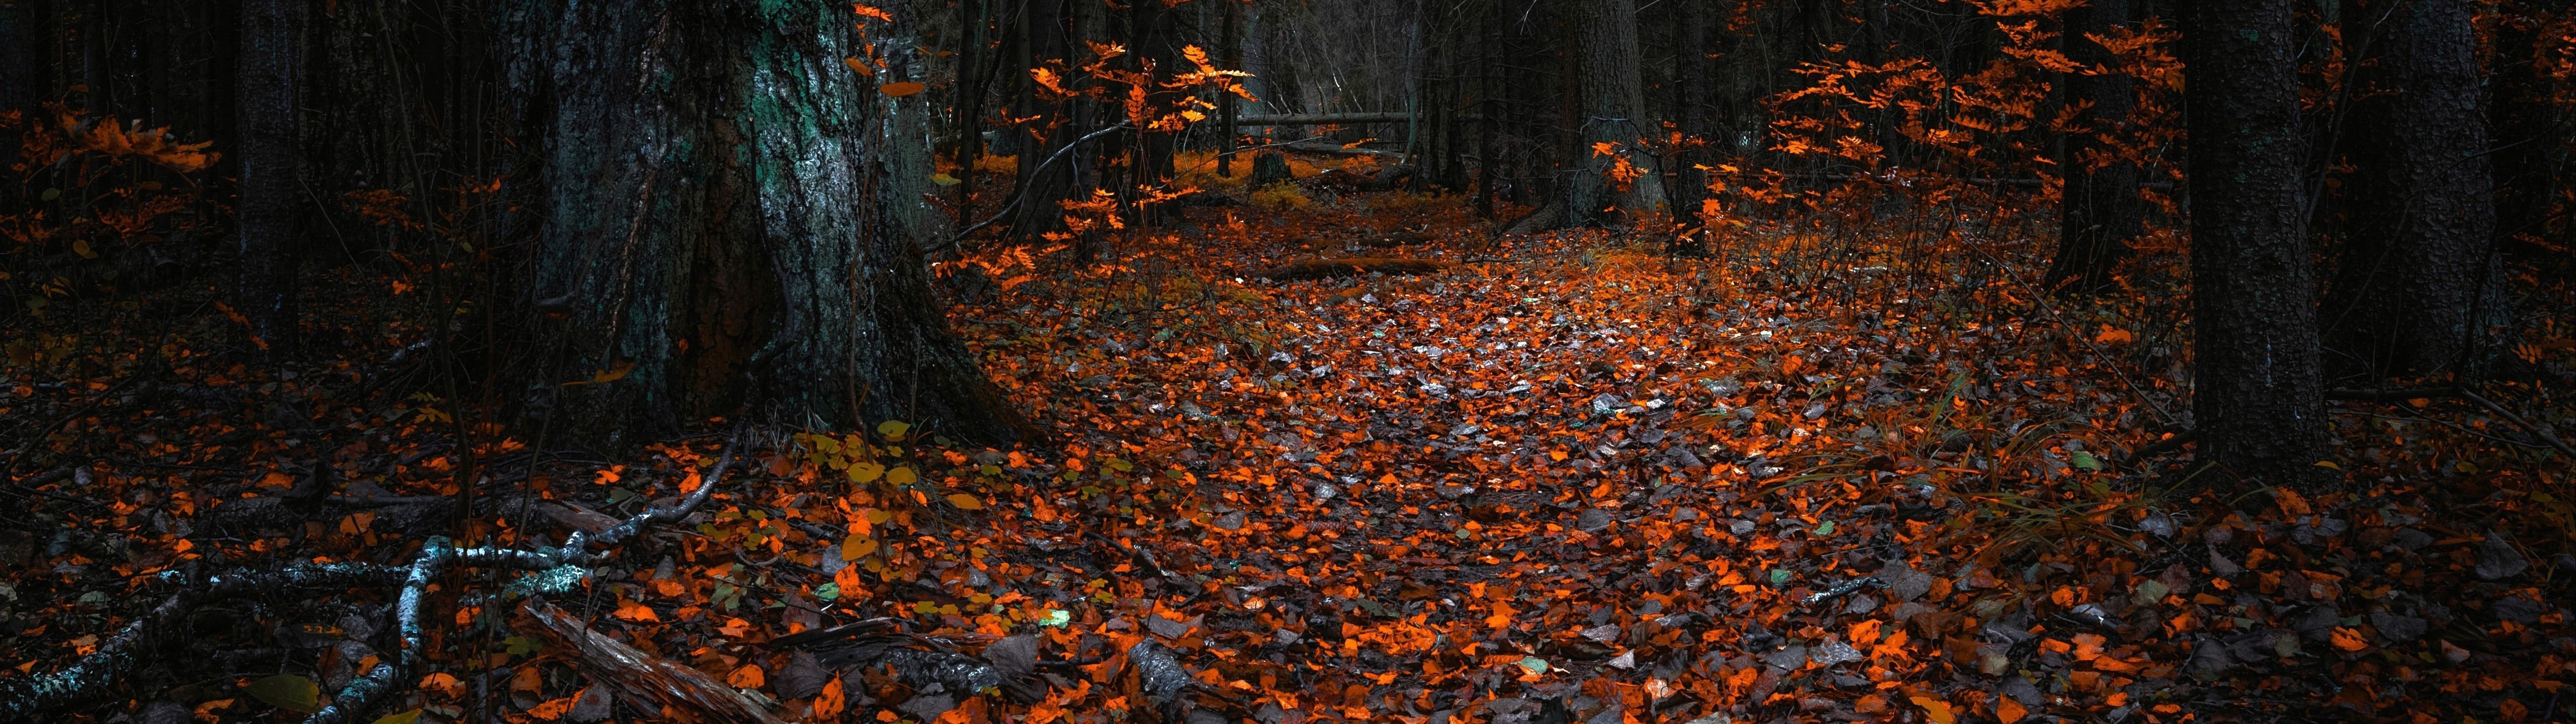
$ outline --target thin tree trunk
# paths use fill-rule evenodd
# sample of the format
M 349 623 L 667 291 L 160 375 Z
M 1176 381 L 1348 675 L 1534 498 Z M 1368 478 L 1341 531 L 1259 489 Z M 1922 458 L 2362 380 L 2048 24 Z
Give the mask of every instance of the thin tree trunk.
M 0 128 L 0 167 L 18 160 L 22 142 L 19 129 L 42 122 L 38 102 L 44 95 L 45 68 L 40 48 L 43 37 L 44 11 L 35 0 L 0 0 L 0 114 L 21 113 L 19 126 Z M 25 209 L 31 200 L 21 198 L 21 184 L 7 183 L 0 186 L 0 208 Z
M 1676 187 L 1671 191 L 1676 222 L 1689 237 L 1675 236 L 1671 251 L 1678 254 L 1698 254 L 1706 251 L 1708 219 L 1703 217 L 1701 200 L 1706 197 L 1707 176 L 1700 168 L 1705 162 L 1705 145 L 1710 134 L 1708 57 L 1710 46 L 1711 2 L 1686 2 L 1680 5 L 1680 39 L 1676 53 L 1677 97 L 1675 105 L 1679 130 L 1690 143 L 1704 144 L 1676 151 L 1669 163 L 1675 169 Z
M 2376 376 L 2474 372 L 2481 352 L 2492 352 L 2480 318 L 2503 312 L 2487 295 L 2502 296 L 2502 269 L 2491 244 L 2495 222 L 2485 122 L 2480 113 L 2481 80 L 2472 10 L 2467 0 L 2405 0 L 2388 13 L 2383 36 L 2370 45 L 2376 57 L 2365 62 L 2352 119 L 2366 124 L 2345 137 L 2357 170 L 2348 186 L 2350 222 L 2345 249 L 2325 306 L 2327 351 L 2336 370 Z
M 240 175 L 237 211 L 241 268 L 236 297 L 263 360 L 280 362 L 293 357 L 297 340 L 298 171 L 301 165 L 297 143 L 297 50 L 305 13 L 304 0 L 249 0 L 243 8 L 239 63 Z
M 2064 51 L 2069 59 L 2089 69 L 2102 69 L 2100 74 L 2080 71 L 2064 75 L 2066 104 L 2080 109 L 2059 146 L 2058 167 L 2064 179 L 2059 221 L 2059 246 L 2043 285 L 2062 294 L 2090 294 L 2108 289 L 2120 264 L 2129 256 L 2128 243 L 2141 232 L 2146 203 L 2138 196 L 2143 170 L 2121 158 L 2124 123 L 2136 104 L 2131 78 L 2116 71 L 2117 58 L 2087 35 L 2107 35 L 2127 20 L 2127 0 L 2090 0 L 2065 12 Z
M 532 331 L 557 343 L 535 362 L 541 374 L 525 405 L 560 438 L 612 449 L 642 443 L 709 416 L 743 416 L 792 425 L 844 426 L 887 419 L 915 421 L 969 439 L 997 441 L 1018 435 L 1021 425 L 947 328 L 918 250 L 890 208 L 908 204 L 889 177 L 920 172 L 884 143 L 919 144 L 907 157 L 927 160 L 927 135 L 891 134 L 875 77 L 858 74 L 841 61 L 910 34 L 872 20 L 863 39 L 848 5 L 820 0 L 665 0 L 609 5 L 553 0 L 524 0 L 512 7 L 516 92 L 548 104 L 529 111 L 542 168 L 541 197 L 530 201 L 546 217 L 531 254 Z
M 957 222 L 960 226 L 975 223 L 972 196 L 975 185 L 975 166 L 982 153 L 980 124 L 986 81 L 983 72 L 985 47 L 986 43 L 984 33 L 989 21 L 990 0 L 967 0 L 961 14 L 967 24 L 959 52 L 955 126 L 957 135 L 955 159 L 957 186 L 956 198 Z
M 1233 94 L 1220 92 L 1217 96 L 1220 118 L 1220 138 L 1218 162 L 1218 174 L 1220 178 L 1230 177 L 1238 133 L 1237 124 L 1240 99 Z M 1222 0 L 1224 7 L 1221 32 L 1222 68 L 1241 71 L 1243 63 L 1239 30 L 1242 3 L 1236 0 Z
M 2291 484 L 2313 477 L 2326 449 L 2310 255 L 2303 228 L 2296 67 L 2291 58 L 2290 0 L 2186 0 L 2183 15 L 2189 108 L 2193 310 L 2195 337 L 2195 412 L 2204 458 L 2263 484 Z

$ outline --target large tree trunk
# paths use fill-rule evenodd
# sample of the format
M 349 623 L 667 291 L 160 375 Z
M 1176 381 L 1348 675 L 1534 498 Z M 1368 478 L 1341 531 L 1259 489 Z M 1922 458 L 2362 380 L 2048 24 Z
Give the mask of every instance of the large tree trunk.
M 2060 217 L 2060 241 L 2043 286 L 2063 294 L 2090 294 L 2108 289 L 2118 265 L 2128 256 L 2128 243 L 2141 232 L 2146 203 L 2138 196 L 2143 170 L 2120 157 L 2125 122 L 2136 104 L 2131 78 L 2116 71 L 2117 57 L 2086 35 L 2105 35 L 2127 21 L 2128 0 L 2090 0 L 2065 12 L 2064 50 L 2070 60 L 2102 73 L 2080 71 L 2064 75 L 2066 101 L 2070 109 L 2081 108 L 2059 147 L 2058 167 L 2064 178 Z
M 2348 185 L 2350 222 L 2346 245 L 2325 306 L 2326 345 L 2336 370 L 2369 375 L 2413 375 L 2473 371 L 2480 351 L 2493 351 L 2479 333 L 2481 318 L 2502 312 L 2483 297 L 2502 294 L 2502 268 L 2491 247 L 2495 216 L 2488 162 L 2486 130 L 2479 106 L 2481 87 L 2472 12 L 2467 0 L 2378 0 L 2347 16 L 2366 23 L 2384 17 L 2382 36 L 2368 44 L 2374 57 L 2364 58 L 2348 140 L 2356 171 Z
M 882 144 L 928 144 L 926 136 L 892 133 L 873 78 L 857 74 L 842 62 L 906 34 L 871 20 L 864 40 L 848 5 L 822 0 L 666 0 L 613 4 L 524 0 L 508 20 L 516 39 L 514 90 L 543 104 L 526 112 L 544 172 L 534 205 L 545 217 L 530 269 L 535 329 L 554 345 L 536 363 L 545 375 L 527 402 L 554 436 L 606 447 L 631 446 L 703 417 L 742 414 L 779 423 L 839 426 L 885 419 L 917 421 L 980 442 L 1010 438 L 1019 422 L 949 332 L 921 258 L 891 207 L 921 203 L 888 177 L 926 173 L 927 148 L 895 153 Z
M 1617 223 L 1644 226 L 1661 223 L 1667 206 L 1657 161 L 1638 147 L 1663 135 L 1659 124 L 1647 117 L 1640 73 L 1640 56 L 1634 0 L 1584 0 L 1568 10 L 1576 48 L 1572 82 L 1576 104 L 1577 143 L 1565 222 L 1572 226 L 1610 221 L 1613 214 L 1625 214 Z M 1611 177 L 1621 158 L 1643 174 L 1628 183 L 1619 183 Z M 1596 146 L 1607 142 L 1617 149 L 1612 155 L 1595 153 Z
M 2325 434 L 2309 249 L 2303 228 L 2296 68 L 2290 53 L 2290 0 L 2186 0 L 2183 4 L 2187 85 L 2195 371 L 2194 411 L 2204 458 L 2262 483 L 2293 483 L 2312 476 L 2324 452 Z
M 238 80 L 239 149 L 240 163 L 237 212 L 241 267 L 235 296 L 263 360 L 279 362 L 292 358 L 297 338 L 297 289 L 299 158 L 297 131 L 297 52 L 306 9 L 303 0 L 250 0 L 242 7 Z

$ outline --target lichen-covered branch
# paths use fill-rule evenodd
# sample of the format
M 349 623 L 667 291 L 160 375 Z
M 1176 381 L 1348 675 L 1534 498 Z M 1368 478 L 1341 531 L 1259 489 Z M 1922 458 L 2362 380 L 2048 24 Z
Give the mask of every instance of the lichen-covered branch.
M 657 522 L 684 518 L 707 499 L 736 460 L 747 431 L 738 428 L 700 486 L 677 505 L 646 510 L 595 537 L 573 532 L 560 547 L 535 551 L 498 547 L 457 548 L 444 536 L 429 537 L 409 564 L 398 566 L 357 563 L 302 563 L 268 571 L 242 571 L 217 575 L 174 594 L 100 644 L 98 648 L 67 667 L 41 675 L 0 680 L 0 722 L 39 721 L 41 715 L 96 702 L 121 687 L 146 658 L 150 645 L 196 607 L 216 601 L 290 588 L 356 588 L 400 584 L 395 611 L 400 653 L 345 685 L 330 704 L 306 719 L 307 724 L 339 724 L 353 720 L 415 673 L 424 657 L 420 610 L 429 586 L 451 565 L 507 568 L 539 572 L 527 586 L 514 586 L 510 592 L 523 595 L 563 590 L 587 577 L 585 565 L 604 555 L 587 551 L 590 546 L 612 544 Z
M 217 575 L 174 594 L 100 644 L 98 648 L 67 667 L 49 673 L 0 681 L 0 721 L 37 721 L 41 714 L 91 703 L 119 686 L 145 661 L 152 642 L 198 605 L 288 588 L 342 588 L 384 585 L 400 579 L 402 567 L 349 563 L 296 564 L 271 571 L 243 571 Z

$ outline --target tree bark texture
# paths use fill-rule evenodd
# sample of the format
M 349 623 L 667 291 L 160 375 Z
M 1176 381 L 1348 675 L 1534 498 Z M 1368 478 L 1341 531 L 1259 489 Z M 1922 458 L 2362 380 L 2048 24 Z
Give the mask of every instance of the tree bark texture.
M 1576 137 L 1566 219 L 1569 225 L 1598 223 L 1615 214 L 1627 216 L 1620 223 L 1637 225 L 1661 223 L 1667 210 L 1658 161 L 1638 147 L 1663 135 L 1660 126 L 1648 116 L 1639 71 L 1641 65 L 1634 0 L 1586 0 L 1572 5 L 1567 19 L 1575 42 L 1574 89 Z M 1610 174 L 1617 163 L 1613 156 L 1593 151 L 1600 143 L 1612 143 L 1626 162 L 1645 173 L 1626 185 L 1615 183 Z
M 2492 253 L 2495 219 L 2475 30 L 2469 0 L 2382 0 L 2364 5 L 2363 20 L 2386 16 L 2370 57 L 2364 58 L 2346 142 L 2356 171 L 2346 186 L 2350 221 L 2340 264 L 2329 288 L 2324 320 L 2329 363 L 2338 372 L 2374 375 L 2415 375 L 2472 371 L 2479 350 L 2493 351 L 2478 330 L 2499 311 L 2503 282 L 2501 261 Z
M 538 148 L 543 174 L 530 203 L 545 216 L 528 269 L 535 328 L 554 343 L 535 362 L 545 372 L 526 402 L 553 435 L 603 447 L 630 446 L 669 433 L 688 420 L 745 413 L 772 422 L 830 427 L 901 418 L 981 442 L 1011 438 L 1020 425 L 947 326 L 918 250 L 892 207 L 923 205 L 890 175 L 927 172 L 927 136 L 902 130 L 901 113 L 882 108 L 874 79 L 843 65 L 867 45 L 908 36 L 874 21 L 863 39 L 847 5 L 819 0 L 664 0 L 606 5 L 566 0 L 524 0 L 511 9 L 515 91 L 542 101 L 526 110 L 526 146 Z M 922 144 L 897 154 L 889 144 Z
M 2062 294 L 2089 294 L 2108 290 L 2119 265 L 2129 256 L 2128 243 L 2141 233 L 2147 203 L 2138 196 L 2143 172 L 2136 164 L 2118 158 L 2125 122 L 2137 103 L 2130 77 L 2116 72 L 2117 57 L 2086 35 L 2106 35 L 2127 21 L 2128 0 L 2092 0 L 2065 11 L 2063 42 L 2067 58 L 2089 69 L 2064 75 L 2066 102 L 2070 108 L 2078 108 L 2060 146 L 2058 166 L 2064 178 L 2060 215 L 2059 247 L 2045 278 L 2044 287 Z
M 299 45 L 307 8 L 302 0 L 248 0 L 242 7 L 238 77 L 239 178 L 237 212 L 241 265 L 235 298 L 265 361 L 278 362 L 293 358 L 296 341 L 297 313 L 298 200 L 302 190 L 297 176 L 301 165 L 297 141 Z
M 2185 0 L 2183 11 L 2188 122 L 2195 371 L 2194 411 L 2204 459 L 2264 484 L 2294 483 L 2311 476 L 2324 451 L 2325 435 L 2309 246 L 2303 228 L 2296 68 L 2291 59 L 2291 0 Z

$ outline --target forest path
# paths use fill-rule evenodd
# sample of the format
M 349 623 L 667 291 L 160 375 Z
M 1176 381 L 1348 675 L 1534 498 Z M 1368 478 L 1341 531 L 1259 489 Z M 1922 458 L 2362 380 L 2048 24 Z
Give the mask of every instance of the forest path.
M 1206 591 L 1151 582 L 1122 590 L 1131 620 L 1108 629 L 1203 637 L 1217 669 L 1337 713 L 1426 717 L 1475 704 L 1496 722 L 1539 715 L 1537 700 L 1566 698 L 1576 720 L 1653 720 L 1639 696 L 1654 695 L 1671 715 L 1697 716 L 1709 703 L 1765 699 L 1788 678 L 1863 698 L 1819 705 L 1846 712 L 1888 712 L 1888 698 L 1871 692 L 1919 670 L 1898 632 L 1936 579 L 1880 559 L 1907 557 L 1891 542 L 1897 501 L 1912 492 L 1862 465 L 1904 442 L 1880 429 L 1912 391 L 1890 386 L 1902 334 L 1884 330 L 1867 350 L 1822 333 L 1853 328 L 1832 305 L 1752 298 L 1710 262 L 1671 260 L 1588 231 L 1485 248 L 1459 208 L 1434 208 L 1402 221 L 1320 214 L 1281 224 L 1228 224 L 1220 218 L 1161 247 L 1129 251 L 1107 272 L 1031 283 L 964 305 L 961 318 L 1018 322 L 965 325 L 1008 394 L 1060 430 L 1082 430 L 1076 449 L 1197 484 L 1158 517 L 1128 509 L 1112 528 Z M 1274 283 L 1249 276 L 1293 257 L 1396 256 L 1363 242 L 1427 224 L 1445 242 L 1399 252 L 1465 262 L 1437 274 Z M 1088 578 L 1034 558 L 1038 570 Z

